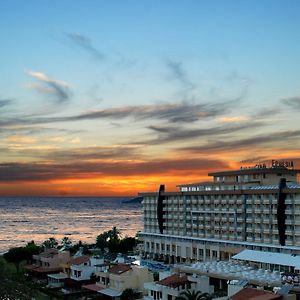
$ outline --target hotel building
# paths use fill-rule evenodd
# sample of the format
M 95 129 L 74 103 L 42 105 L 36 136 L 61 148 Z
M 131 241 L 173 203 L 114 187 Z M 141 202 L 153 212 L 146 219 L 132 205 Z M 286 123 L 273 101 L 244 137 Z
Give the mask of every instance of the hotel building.
M 297 181 L 297 175 L 300 171 L 293 168 L 293 162 L 284 162 L 272 161 L 270 168 L 263 164 L 232 171 L 225 171 L 209 173 L 214 179 L 210 182 L 178 185 L 179 192 L 167 192 L 162 184 L 157 193 L 140 193 L 143 198 L 143 207 L 144 229 L 141 234 L 144 241 L 144 256 L 148 258 L 165 261 L 169 263 L 178 263 L 211 260 L 225 260 L 245 249 L 300 255 L 300 185 Z

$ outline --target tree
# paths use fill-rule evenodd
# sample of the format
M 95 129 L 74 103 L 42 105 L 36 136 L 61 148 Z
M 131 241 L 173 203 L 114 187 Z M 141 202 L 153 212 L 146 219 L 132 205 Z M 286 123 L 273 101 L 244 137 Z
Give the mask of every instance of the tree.
M 42 247 L 39 246 L 35 244 L 36 243 L 32 240 L 30 243 L 29 241 L 25 247 L 30 253 L 32 255 L 30 256 L 38 254 L 42 251 Z
M 186 290 L 182 292 L 181 292 L 179 296 L 175 299 L 178 300 L 209 300 L 213 298 L 207 293 L 203 293 L 200 291 L 194 291 Z
M 137 242 L 136 238 L 132 237 L 124 237 L 120 242 L 119 247 L 120 251 L 118 252 L 124 253 L 128 253 L 128 252 L 133 250 L 134 247 L 136 247 Z
M 109 232 L 108 230 L 109 239 L 117 240 L 121 240 L 120 239 L 121 234 L 119 229 L 118 229 L 114 226 Z
M 109 235 L 108 237 L 108 232 L 103 232 L 103 233 L 97 236 L 96 241 L 96 246 L 102 250 L 103 251 L 107 246 L 107 242 Z
M 104 248 L 109 248 L 110 252 L 117 253 L 115 252 L 119 252 L 120 234 L 120 230 L 115 227 L 108 231 L 106 231 L 97 236 L 96 241 L 96 246 L 102 250 L 103 252 Z
M 43 246 L 47 249 L 56 248 L 56 247 L 58 244 L 57 240 L 53 237 L 48 238 L 50 239 L 44 241 L 42 244 L 42 246 Z
M 121 295 L 121 300 L 134 300 L 135 298 L 135 294 L 136 294 L 133 289 L 129 288 L 127 289 L 125 289 Z
M 61 243 L 63 247 L 63 248 L 68 249 L 72 246 L 72 242 L 69 237 L 63 237 L 63 238 L 61 242 Z
M 14 263 L 16 267 L 17 271 L 17 273 L 19 273 L 20 265 L 21 262 L 25 260 L 26 262 L 30 261 L 32 256 L 29 250 L 25 247 L 17 247 L 15 248 L 11 248 L 8 252 L 3 255 L 4 259 L 8 262 Z
M 12 272 L 12 271 L 7 262 L 7 261 L 0 256 L 0 280 L 1 282 L 6 279 L 6 278 L 11 276 Z

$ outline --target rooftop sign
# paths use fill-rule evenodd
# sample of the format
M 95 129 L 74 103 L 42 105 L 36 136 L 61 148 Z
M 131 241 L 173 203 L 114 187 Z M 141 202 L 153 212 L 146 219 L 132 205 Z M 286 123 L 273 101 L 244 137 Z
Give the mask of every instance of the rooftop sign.
M 268 163 L 269 167 L 274 168 L 289 168 L 293 169 L 294 167 L 294 162 L 292 160 L 290 161 L 272 160 L 271 163 L 271 165 L 269 164 Z M 245 167 L 241 167 L 241 171 L 243 169 L 263 169 L 267 168 L 267 164 L 265 163 L 258 163 L 253 166 Z
M 272 167 L 275 168 L 279 167 L 290 168 L 294 168 L 294 164 L 293 161 L 284 161 L 272 160 Z

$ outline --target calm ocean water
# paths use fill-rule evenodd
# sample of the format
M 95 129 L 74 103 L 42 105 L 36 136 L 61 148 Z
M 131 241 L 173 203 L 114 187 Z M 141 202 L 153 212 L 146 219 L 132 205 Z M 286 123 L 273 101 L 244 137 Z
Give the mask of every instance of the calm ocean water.
M 128 198 L 116 198 L 64 197 L 0 197 L 0 254 L 11 247 L 20 246 L 32 240 L 39 244 L 50 237 L 54 237 L 60 241 L 64 236 L 68 236 L 74 243 L 80 240 L 84 242 L 93 243 L 97 235 L 116 226 L 121 230 L 122 235 L 134 236 L 138 230 L 142 230 L 142 208 L 141 204 L 125 204 L 121 201 L 128 200 Z

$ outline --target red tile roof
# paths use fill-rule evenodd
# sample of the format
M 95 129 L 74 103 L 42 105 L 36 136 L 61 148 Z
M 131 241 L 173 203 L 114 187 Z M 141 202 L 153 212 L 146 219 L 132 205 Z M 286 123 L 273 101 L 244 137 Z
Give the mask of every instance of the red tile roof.
M 90 258 L 88 257 L 90 256 L 80 256 L 72 259 L 71 260 L 70 264 L 73 265 L 78 265 L 88 262 Z
M 179 276 L 178 274 L 174 274 L 161 280 L 156 283 L 158 284 L 170 287 L 175 288 L 190 282 L 187 278 L 187 276 Z
M 97 292 L 105 288 L 98 286 L 100 285 L 94 284 L 89 284 L 87 285 L 83 285 L 82 288 Z
M 49 274 L 52 273 L 58 273 L 64 270 L 60 267 L 52 267 L 54 268 L 46 267 L 37 267 L 39 268 L 35 268 L 31 270 L 33 272 Z
M 53 256 L 58 254 L 58 250 L 56 249 L 46 249 L 46 250 L 38 255 L 41 257 L 47 258 L 52 257 L 53 257 Z
M 262 290 L 254 289 L 256 288 L 250 288 L 248 287 L 243 289 L 231 297 L 230 300 L 266 300 L 281 299 L 282 297 L 281 295 L 275 294 L 274 293 Z
M 110 273 L 117 274 L 121 274 L 130 270 L 131 268 L 131 266 L 126 264 L 117 264 L 119 265 L 112 266 L 109 270 Z
M 27 265 L 23 267 L 28 270 L 32 270 L 41 267 L 39 265 L 33 264 L 31 265 Z

